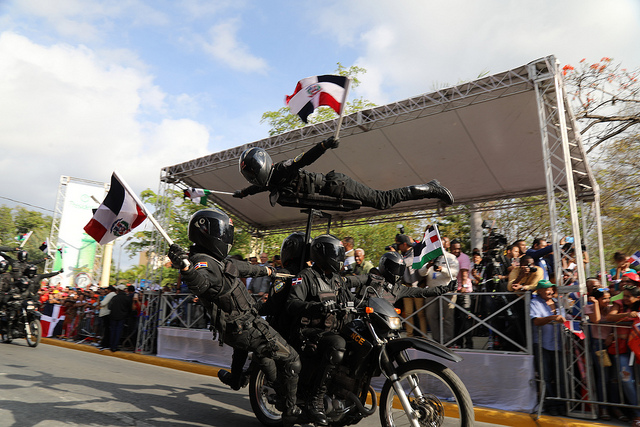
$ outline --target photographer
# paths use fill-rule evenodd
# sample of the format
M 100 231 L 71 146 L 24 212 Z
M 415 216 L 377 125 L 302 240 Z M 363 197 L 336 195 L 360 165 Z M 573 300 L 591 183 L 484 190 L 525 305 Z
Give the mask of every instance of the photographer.
M 509 275 L 507 287 L 508 291 L 518 292 L 521 291 L 528 291 L 536 289 L 537 283 L 543 279 L 544 272 L 543 272 L 542 268 L 536 266 L 533 257 L 526 255 L 520 259 L 520 266 L 513 269 Z

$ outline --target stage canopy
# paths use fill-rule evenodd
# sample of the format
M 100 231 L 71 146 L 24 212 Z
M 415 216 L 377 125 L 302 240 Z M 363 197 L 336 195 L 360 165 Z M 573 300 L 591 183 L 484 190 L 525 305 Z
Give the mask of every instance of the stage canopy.
M 558 82 L 555 58 L 550 55 L 517 68 L 456 86 L 345 116 L 340 135 L 339 149 L 330 150 L 307 170 L 326 173 L 332 170 L 343 173 L 375 189 L 388 189 L 424 183 L 436 178 L 452 192 L 458 205 L 547 194 L 547 187 L 543 145 L 561 139 L 561 125 L 545 125 L 544 99 L 534 90 L 535 80 L 555 75 Z M 162 169 L 161 176 L 162 183 L 232 192 L 249 185 L 238 170 L 238 157 L 247 148 L 257 146 L 267 149 L 275 162 L 294 157 L 335 132 L 336 120 L 309 126 Z M 213 195 L 212 200 L 228 212 L 244 220 L 258 231 L 299 229 L 306 221 L 306 216 L 297 208 L 279 206 L 271 207 L 266 192 L 240 199 L 225 195 Z M 592 198 L 594 184 L 579 137 L 573 131 L 574 121 L 568 108 L 564 111 L 567 121 L 572 173 L 577 198 Z M 355 211 L 333 213 L 333 219 L 348 221 L 352 219 L 392 213 L 408 213 L 433 209 L 437 206 L 435 201 L 426 199 L 401 203 L 384 212 L 365 207 Z M 565 159 L 551 155 L 550 169 L 565 170 Z M 561 80 L 551 91 L 563 91 Z M 557 93 L 558 97 L 566 102 L 565 94 Z

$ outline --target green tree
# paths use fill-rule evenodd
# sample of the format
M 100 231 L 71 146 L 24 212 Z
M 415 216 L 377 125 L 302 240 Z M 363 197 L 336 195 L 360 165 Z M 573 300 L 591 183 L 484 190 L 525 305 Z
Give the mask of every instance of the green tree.
M 289 108 L 285 106 L 275 111 L 268 111 L 263 114 L 260 123 L 268 123 L 270 127 L 269 135 L 273 136 L 302 127 L 306 125 L 297 115 L 291 114 Z M 355 66 L 345 67 L 340 63 L 337 63 L 337 69 L 333 72 L 335 74 L 352 78 L 351 85 L 351 90 L 356 88 L 361 84 L 359 76 L 367 72 L 365 68 Z M 334 119 L 338 117 L 332 108 L 321 106 L 308 118 L 310 124 L 318 123 Z M 376 106 L 375 104 L 362 98 L 357 98 L 352 101 L 348 101 L 345 108 L 345 115 L 347 115 L 361 110 L 371 108 Z

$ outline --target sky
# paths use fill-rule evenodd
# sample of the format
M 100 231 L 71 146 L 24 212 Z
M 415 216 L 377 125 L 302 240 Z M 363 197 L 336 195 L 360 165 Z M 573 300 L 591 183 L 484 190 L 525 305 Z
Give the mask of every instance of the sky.
M 280 109 L 300 78 L 334 72 L 338 62 L 347 67 L 356 65 L 367 69 L 360 86 L 351 93 L 381 105 L 474 79 L 483 73 L 492 74 L 512 69 L 548 55 L 555 55 L 561 64 L 574 64 L 584 58 L 595 63 L 607 55 L 630 69 L 640 67 L 640 0 L 538 0 L 530 3 L 519 0 L 448 0 L 366 1 L 196 0 L 0 0 L 0 205 L 14 206 L 18 204 L 52 216 L 61 175 L 106 183 L 116 169 L 137 194 L 148 188 L 158 191 L 161 168 L 268 137 L 268 126 L 260 123 L 262 112 Z

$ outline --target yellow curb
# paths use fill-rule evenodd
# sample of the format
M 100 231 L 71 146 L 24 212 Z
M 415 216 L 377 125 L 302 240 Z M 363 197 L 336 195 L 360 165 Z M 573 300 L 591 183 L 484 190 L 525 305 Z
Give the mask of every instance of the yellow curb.
M 90 345 L 86 345 L 49 338 L 42 338 L 41 343 L 88 352 L 99 354 L 105 356 L 115 357 L 132 361 L 154 365 L 167 368 L 216 377 L 220 368 L 202 364 L 170 359 L 147 355 L 119 351 L 114 353 L 107 349 L 101 351 L 95 347 Z
M 543 415 L 537 420 L 533 419 L 534 414 L 506 411 L 482 407 L 474 407 L 476 421 L 507 426 L 528 427 L 579 427 L 608 426 L 612 425 L 585 420 L 570 419 L 562 417 L 556 417 Z M 119 358 L 197 374 L 216 377 L 220 368 L 202 364 L 127 352 L 112 352 L 108 350 L 98 350 L 95 346 L 74 343 L 56 339 L 42 338 L 41 343 L 94 353 L 106 356 Z M 378 392 L 378 402 L 380 397 Z

